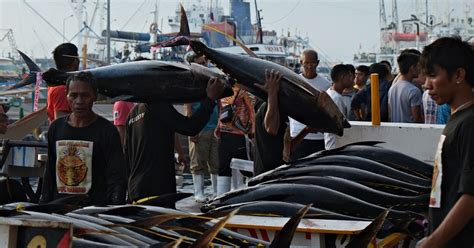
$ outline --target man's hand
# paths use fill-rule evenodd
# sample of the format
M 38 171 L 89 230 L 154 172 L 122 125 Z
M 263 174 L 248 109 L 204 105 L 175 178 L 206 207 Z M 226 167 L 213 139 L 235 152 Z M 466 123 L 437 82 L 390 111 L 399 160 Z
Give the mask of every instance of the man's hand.
M 282 76 L 279 72 L 272 69 L 271 71 L 265 70 L 265 83 L 266 84 L 262 85 L 255 83 L 254 86 L 264 91 L 269 95 L 273 95 L 274 96 L 278 93 L 280 85 L 280 81 Z
M 220 98 L 221 97 L 224 90 L 225 86 L 221 79 L 220 79 L 216 77 L 215 78 L 211 78 L 208 83 L 206 91 L 207 92 L 207 96 L 212 100 L 216 100 Z

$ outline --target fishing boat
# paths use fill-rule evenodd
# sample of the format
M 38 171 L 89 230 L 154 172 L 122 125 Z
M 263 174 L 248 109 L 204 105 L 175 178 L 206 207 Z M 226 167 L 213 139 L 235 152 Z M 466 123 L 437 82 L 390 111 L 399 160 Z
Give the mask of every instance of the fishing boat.
M 392 20 L 388 21 L 387 19 L 384 0 L 379 0 L 380 34 L 380 50 L 377 52 L 367 52 L 360 48 L 358 53 L 354 54 L 353 61 L 356 66 L 362 64 L 367 65 L 384 60 L 388 60 L 392 65 L 395 73 L 397 65 L 396 59 L 401 51 L 405 49 L 413 48 L 420 50 L 425 46 L 437 39 L 442 37 L 453 36 L 457 36 L 466 41 L 474 42 L 474 25 L 470 6 L 473 3 L 464 2 L 462 8 L 464 13 L 459 15 L 454 15 L 451 1 L 436 4 L 426 1 L 416 1 L 410 2 L 415 5 L 410 7 L 415 11 L 408 18 L 399 20 L 398 13 L 398 4 L 397 0 L 392 1 Z M 438 13 L 446 12 L 437 16 L 433 14 L 435 9 Z M 419 8 L 422 3 L 424 6 Z M 442 8 L 444 11 L 437 10 Z

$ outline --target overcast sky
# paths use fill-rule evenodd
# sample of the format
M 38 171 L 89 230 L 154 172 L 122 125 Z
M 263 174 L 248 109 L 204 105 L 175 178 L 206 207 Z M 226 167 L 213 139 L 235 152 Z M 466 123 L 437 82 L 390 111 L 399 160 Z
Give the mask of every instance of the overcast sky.
M 366 51 L 377 51 L 379 46 L 379 0 L 257 0 L 258 8 L 263 10 L 263 29 L 276 30 L 279 36 L 283 31 L 293 33 L 297 31 L 300 35 L 309 37 L 312 46 L 331 61 L 339 61 L 352 62 L 353 54 L 361 48 Z M 70 39 L 79 31 L 78 20 L 74 17 L 69 17 L 74 13 L 73 6 L 70 0 L 26 0 L 28 4 L 33 7 L 37 14 L 25 4 L 23 0 L 0 0 L 0 29 L 12 29 L 18 48 L 35 57 L 49 56 L 54 47 L 63 41 L 63 22 L 65 25 L 64 32 L 66 39 Z M 122 29 L 126 31 L 146 32 L 153 18 L 151 13 L 155 0 L 112 0 L 111 5 L 111 30 Z M 425 1 L 407 0 L 398 0 L 399 20 L 409 17 L 418 8 L 423 13 Z M 190 1 L 162 0 L 158 2 L 159 8 L 159 17 L 164 19 L 163 31 L 168 33 L 167 16 L 173 16 L 178 2 L 190 3 Z M 429 12 L 437 15 L 446 14 L 446 9 L 457 8 L 453 13 L 461 14 L 460 9 L 456 7 L 467 0 L 451 1 L 453 5 L 447 6 L 447 0 L 429 0 L 430 4 Z M 85 6 L 89 20 L 93 16 L 96 0 L 87 0 Z M 97 13 L 93 26 L 94 32 L 100 35 L 99 22 L 99 13 Z M 0 43 L 0 56 L 7 56 L 1 52 L 9 49 L 8 42 L 5 40 Z M 391 15 L 391 0 L 385 0 L 386 12 L 389 19 Z M 229 0 L 212 0 L 217 1 L 227 9 Z M 254 21 L 254 0 L 250 0 L 251 4 L 253 23 Z M 45 22 L 49 21 L 55 29 Z M 201 0 L 206 3 L 211 0 Z M 0 35 L 6 33 L 1 30 Z M 39 16 L 40 14 L 46 21 Z

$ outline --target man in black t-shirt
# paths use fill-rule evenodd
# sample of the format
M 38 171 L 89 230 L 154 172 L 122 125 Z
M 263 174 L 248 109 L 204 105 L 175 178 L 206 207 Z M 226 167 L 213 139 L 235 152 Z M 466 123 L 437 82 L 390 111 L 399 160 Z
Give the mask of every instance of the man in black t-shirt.
M 266 71 L 266 77 L 265 86 L 254 84 L 258 87 L 267 92 L 268 97 L 267 102 L 262 104 L 256 114 L 255 127 L 255 147 L 254 170 L 254 176 L 273 169 L 284 163 L 283 159 L 284 137 L 288 121 L 288 117 L 280 111 L 278 103 L 278 95 L 281 76 L 278 72 L 272 70 L 271 72 Z
M 93 103 L 97 97 L 97 93 L 93 79 L 90 73 L 82 72 L 70 77 L 66 84 L 67 99 L 73 113 L 55 120 L 51 125 L 48 131 L 48 164 L 45 170 L 41 201 L 48 202 L 69 195 L 86 194 L 90 199 L 82 204 L 86 205 L 125 204 L 126 185 L 125 162 L 118 133 L 115 127 L 107 120 L 95 114 L 92 110 Z
M 419 247 L 425 248 L 442 247 L 452 247 L 461 248 L 474 246 L 474 114 L 474 48 L 467 43 L 457 38 L 444 37 L 437 40 L 425 48 L 422 54 L 420 62 L 426 77 L 425 85 L 432 99 L 439 105 L 447 103 L 453 111 L 439 141 L 435 157 L 431 195 L 429 205 L 430 235 L 423 241 L 419 242 Z
M 137 201 L 141 199 L 176 192 L 174 145 L 175 140 L 174 136 L 176 132 L 189 136 L 193 136 L 200 132 L 207 123 L 215 105 L 217 100 L 222 94 L 224 87 L 223 83 L 216 78 L 210 80 L 207 89 L 207 98 L 202 101 L 200 109 L 190 117 L 186 117 L 176 111 L 172 104 L 168 102 L 161 102 L 150 104 L 146 104 L 142 103 L 135 106 L 129 114 L 126 124 L 125 145 L 124 143 L 125 156 L 130 170 L 128 196 L 130 201 Z

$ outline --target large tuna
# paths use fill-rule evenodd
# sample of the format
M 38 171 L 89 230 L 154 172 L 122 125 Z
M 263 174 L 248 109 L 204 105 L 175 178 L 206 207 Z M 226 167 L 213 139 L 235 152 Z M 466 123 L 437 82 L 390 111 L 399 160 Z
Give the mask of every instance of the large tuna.
M 368 171 L 355 168 L 339 166 L 337 165 L 314 165 L 316 166 L 311 166 L 280 171 L 276 171 L 272 173 L 266 174 L 263 176 L 249 180 L 248 185 L 252 186 L 263 182 L 280 178 L 285 178 L 301 176 L 332 176 L 344 178 L 350 180 L 387 192 L 400 195 L 421 195 L 430 192 L 430 187 L 422 186 L 405 182 Z
M 351 126 L 327 93 L 316 89 L 307 83 L 306 80 L 289 69 L 276 63 L 258 58 L 228 53 L 209 48 L 199 41 L 190 40 L 190 45 L 196 53 L 203 54 L 220 69 L 232 78 L 236 79 L 240 86 L 262 99 L 267 100 L 267 93 L 254 85 L 257 84 L 265 84 L 265 70 L 274 70 L 282 73 L 282 78 L 280 82 L 279 98 L 279 106 L 286 114 L 302 123 L 326 132 L 335 133 L 339 135 L 343 135 L 343 129 Z
M 358 156 L 376 161 L 397 169 L 422 177 L 428 180 L 431 180 L 433 171 L 433 166 L 424 162 L 399 152 L 389 149 L 373 145 L 382 142 L 361 142 L 351 144 L 338 148 L 330 150 L 325 150 L 314 154 L 307 158 L 293 162 L 296 163 L 302 163 L 307 160 L 312 160 L 312 157 L 317 157 L 337 154 L 338 155 Z
M 429 194 L 425 194 L 420 196 L 402 196 L 388 193 L 368 187 L 362 184 L 358 183 L 342 178 L 334 177 L 330 176 L 326 177 L 310 176 L 303 176 L 299 177 L 284 178 L 266 182 L 263 184 L 270 184 L 287 183 L 309 185 L 317 185 L 329 188 L 352 196 L 367 202 L 379 205 L 383 207 L 391 207 L 397 210 L 406 210 L 418 212 L 425 212 L 428 210 Z
M 218 74 L 203 66 L 196 64 L 187 65 L 175 62 L 153 61 L 137 61 L 84 70 L 91 73 L 95 80 L 97 88 L 99 93 L 108 97 L 129 101 L 138 102 L 146 102 L 167 101 L 175 103 L 182 103 L 199 101 L 205 98 L 207 85 L 210 79 L 214 77 L 219 77 L 223 79 L 222 75 Z M 84 71 L 64 72 L 51 68 L 42 74 L 42 79 L 46 82 L 48 86 L 55 86 L 64 84 L 69 76 Z M 28 56 L 20 52 L 20 54 L 30 69 L 30 77 L 39 73 L 39 68 Z M 229 81 L 226 85 L 225 91 L 221 97 L 231 96 L 233 93 Z M 28 79 L 23 82 L 14 87 L 19 87 L 28 84 Z

